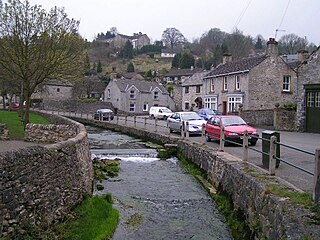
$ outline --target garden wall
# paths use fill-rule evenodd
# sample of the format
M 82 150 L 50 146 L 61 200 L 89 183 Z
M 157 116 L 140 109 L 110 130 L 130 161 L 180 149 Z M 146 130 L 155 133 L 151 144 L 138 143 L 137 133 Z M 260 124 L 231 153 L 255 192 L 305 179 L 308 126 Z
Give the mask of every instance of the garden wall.
M 29 147 L 15 151 L 4 152 L 0 156 L 0 167 L 1 171 L 0 186 L 0 238 L 9 234 L 16 230 L 33 224 L 41 226 L 46 226 L 60 219 L 68 213 L 72 207 L 81 202 L 84 196 L 92 193 L 92 188 L 93 172 L 89 146 L 86 129 L 83 125 L 74 121 L 62 117 L 49 115 L 51 120 L 56 119 L 55 123 L 65 122 L 69 125 L 68 130 L 71 138 L 63 141 L 64 137 L 62 139 L 56 138 L 57 143 L 40 146 Z M 28 125 L 27 139 L 32 141 L 32 136 L 42 135 L 41 134 L 39 125 Z M 49 132 L 48 135 L 60 135 L 56 132 L 66 131 L 66 127 L 56 126 L 58 127 L 50 126 L 42 130 Z M 44 141 L 45 139 L 38 138 L 36 141 Z

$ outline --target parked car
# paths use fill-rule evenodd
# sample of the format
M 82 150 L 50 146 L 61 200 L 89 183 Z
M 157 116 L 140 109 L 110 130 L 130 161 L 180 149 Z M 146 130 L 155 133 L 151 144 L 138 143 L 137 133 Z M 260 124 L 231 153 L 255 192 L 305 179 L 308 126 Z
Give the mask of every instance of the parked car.
M 96 120 L 113 120 L 114 118 L 114 112 L 110 109 L 99 109 L 93 114 L 93 118 Z
M 206 121 L 201 118 L 196 112 L 175 112 L 167 119 L 168 125 L 170 132 L 181 132 L 182 130 L 182 123 L 183 121 L 186 125 L 186 122 L 188 122 L 189 126 L 186 130 L 191 134 L 198 134 L 202 133 L 202 125 L 206 123 Z
M 8 107 L 8 109 L 18 109 L 19 108 L 19 104 L 17 103 L 13 103 L 15 102 L 11 103 L 10 104 Z
M 219 140 L 220 136 L 221 128 L 224 127 L 225 131 L 225 139 L 230 141 L 239 142 L 243 142 L 243 135 L 245 130 L 249 131 L 248 132 L 249 138 L 249 142 L 253 147 L 257 143 L 259 135 L 256 129 L 248 125 L 242 118 L 238 116 L 227 115 L 214 116 L 210 118 L 207 122 L 205 126 L 205 131 L 206 139 L 208 142 L 212 140 Z
M 205 120 L 207 120 L 211 117 L 218 115 L 222 115 L 217 111 L 209 108 L 201 108 L 203 109 L 199 109 L 197 112 L 199 115 L 200 116 Z
M 150 107 L 149 113 L 149 117 L 152 118 L 162 119 L 166 120 L 167 118 L 173 114 L 173 113 L 170 109 L 166 107 L 165 107 L 154 106 Z

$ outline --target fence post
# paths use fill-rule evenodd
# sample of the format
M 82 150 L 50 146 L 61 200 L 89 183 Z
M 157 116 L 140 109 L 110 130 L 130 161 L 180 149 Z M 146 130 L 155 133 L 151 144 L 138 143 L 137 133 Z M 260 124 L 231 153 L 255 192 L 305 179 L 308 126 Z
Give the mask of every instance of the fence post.
M 201 139 L 201 143 L 204 144 L 206 140 L 205 139 L 205 124 L 202 124 L 202 130 Z
M 225 139 L 225 133 L 224 135 L 225 131 L 224 127 L 222 127 L 220 133 L 220 147 L 219 151 L 224 151 Z
M 136 127 L 136 116 L 134 116 L 134 127 Z
M 155 132 L 157 132 L 157 122 L 158 120 L 159 119 L 155 118 Z
M 147 123 L 147 118 L 144 118 L 144 129 L 146 129 Z
M 320 195 L 320 149 L 316 149 L 315 152 L 315 164 L 314 181 L 313 198 L 315 204 L 319 205 Z
M 277 137 L 275 136 L 271 136 L 270 143 L 269 160 L 269 174 L 273 176 L 274 174 L 275 176 L 276 159 L 275 160 L 276 154 L 276 150 L 277 146 L 275 142 L 277 141 Z
M 243 161 L 248 161 L 248 132 L 246 129 L 243 134 Z
M 182 121 L 181 132 L 181 138 L 184 139 L 184 138 L 185 134 L 184 136 L 185 132 L 185 125 L 184 121 Z
M 188 132 L 189 127 L 189 123 L 187 120 L 185 130 L 186 134 L 186 138 L 189 139 L 189 130 Z
M 125 126 L 127 126 L 127 114 L 125 117 Z
M 119 122 L 119 118 L 117 114 L 116 119 L 116 123 L 118 126 Z
M 83 117 L 83 113 L 81 111 L 80 117 L 82 118 Z

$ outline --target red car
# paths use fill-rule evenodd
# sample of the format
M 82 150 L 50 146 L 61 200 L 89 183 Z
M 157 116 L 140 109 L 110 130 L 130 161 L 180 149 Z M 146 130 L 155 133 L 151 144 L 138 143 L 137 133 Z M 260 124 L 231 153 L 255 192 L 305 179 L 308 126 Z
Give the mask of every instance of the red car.
M 8 109 L 18 109 L 19 108 L 19 104 L 17 103 L 11 103 L 8 107 Z
M 230 141 L 239 142 L 241 143 L 243 139 L 243 134 L 246 129 L 248 132 L 249 138 L 249 142 L 253 147 L 257 143 L 259 135 L 256 129 L 248 125 L 242 118 L 238 116 L 226 115 L 219 116 L 214 116 L 210 118 L 207 122 L 205 126 L 205 131 L 206 139 L 208 142 L 212 140 L 220 140 L 220 131 L 223 126 L 225 130 L 225 139 Z

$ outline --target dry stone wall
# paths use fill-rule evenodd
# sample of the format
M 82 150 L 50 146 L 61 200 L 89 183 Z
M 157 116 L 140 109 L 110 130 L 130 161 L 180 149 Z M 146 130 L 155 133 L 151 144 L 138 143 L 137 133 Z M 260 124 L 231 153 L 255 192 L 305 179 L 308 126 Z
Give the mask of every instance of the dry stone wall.
M 6 152 L 0 155 L 0 233 L 0 238 L 11 233 L 16 229 L 22 228 L 32 224 L 46 226 L 60 219 L 68 213 L 72 207 L 81 202 L 84 196 L 92 193 L 92 188 L 93 172 L 89 144 L 85 127 L 77 122 L 58 116 L 53 116 L 59 122 L 68 122 L 72 130 L 68 129 L 71 138 L 64 140 L 57 137 L 54 144 L 50 144 L 43 146 L 28 147 L 17 151 L 12 151 Z M 38 135 L 39 126 L 29 126 L 29 137 Z M 55 135 L 57 129 L 63 131 L 63 127 L 59 126 L 57 127 L 48 127 L 45 131 L 52 131 L 52 135 Z M 38 133 L 32 133 L 33 130 Z

